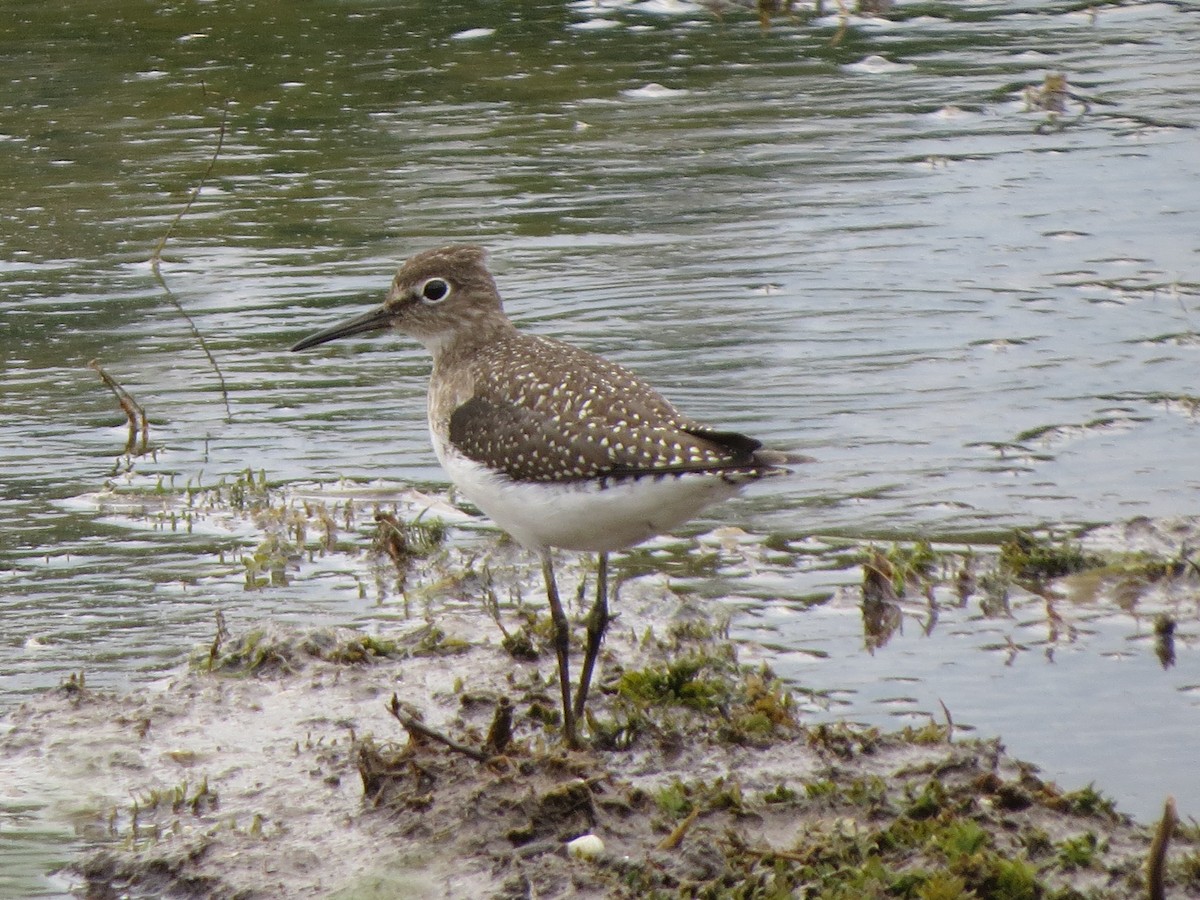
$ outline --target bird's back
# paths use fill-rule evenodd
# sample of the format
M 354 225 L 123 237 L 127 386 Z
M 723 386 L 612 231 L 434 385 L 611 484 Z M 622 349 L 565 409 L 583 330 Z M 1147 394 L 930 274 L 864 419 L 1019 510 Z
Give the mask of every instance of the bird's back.
M 667 400 L 629 370 L 589 352 L 557 340 L 514 332 L 477 350 L 468 362 L 472 376 L 469 391 L 460 392 L 452 410 L 446 410 L 449 442 L 458 451 L 519 481 L 554 482 L 706 472 L 731 474 L 771 468 L 756 456 L 762 443 L 741 434 L 711 429 L 679 413 Z

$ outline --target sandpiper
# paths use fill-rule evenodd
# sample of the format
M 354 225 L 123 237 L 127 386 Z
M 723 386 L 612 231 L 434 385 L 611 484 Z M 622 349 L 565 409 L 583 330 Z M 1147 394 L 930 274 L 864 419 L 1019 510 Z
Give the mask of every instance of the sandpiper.
M 682 415 L 654 389 L 623 367 L 561 341 L 518 331 L 503 311 L 501 297 L 485 263 L 485 250 L 473 245 L 455 245 L 416 254 L 398 270 L 382 306 L 298 341 L 291 349 L 297 351 L 349 336 L 394 329 L 420 341 L 433 356 L 428 394 L 428 422 L 433 447 L 439 461 L 460 492 L 526 548 L 539 554 L 554 628 L 566 744 L 578 746 L 577 722 L 583 715 L 592 674 L 608 622 L 607 555 L 677 527 L 709 504 L 732 496 L 753 480 L 789 471 L 782 466 L 805 458 L 762 449 L 760 441 L 735 432 L 716 430 Z M 597 598 L 587 618 L 587 641 L 580 679 L 572 701 L 569 668 L 569 626 L 558 595 L 552 563 L 551 548 L 598 552 Z

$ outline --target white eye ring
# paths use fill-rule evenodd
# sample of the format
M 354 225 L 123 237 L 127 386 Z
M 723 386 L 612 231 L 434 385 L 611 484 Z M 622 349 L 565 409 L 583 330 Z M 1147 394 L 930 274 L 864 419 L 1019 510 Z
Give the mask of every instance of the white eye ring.
M 427 280 L 421 285 L 419 292 L 421 298 L 425 301 L 431 303 L 439 303 L 446 299 L 451 293 L 451 286 L 449 282 L 442 278 L 435 277 Z

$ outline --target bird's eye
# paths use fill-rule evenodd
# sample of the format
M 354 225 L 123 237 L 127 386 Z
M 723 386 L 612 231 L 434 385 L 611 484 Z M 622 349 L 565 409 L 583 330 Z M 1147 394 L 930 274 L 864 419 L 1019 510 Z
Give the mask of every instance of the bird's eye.
M 420 292 L 421 297 L 427 301 L 436 303 L 445 299 L 450 293 L 451 288 L 448 282 L 441 278 L 431 278 L 425 282 L 421 287 Z

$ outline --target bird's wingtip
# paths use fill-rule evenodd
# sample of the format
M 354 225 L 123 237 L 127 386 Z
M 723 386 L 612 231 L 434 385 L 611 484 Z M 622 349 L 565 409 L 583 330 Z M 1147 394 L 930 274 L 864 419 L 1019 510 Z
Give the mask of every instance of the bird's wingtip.
M 816 458 L 802 454 L 773 450 L 759 450 L 754 453 L 755 461 L 770 466 L 782 466 L 807 464 L 818 462 Z

